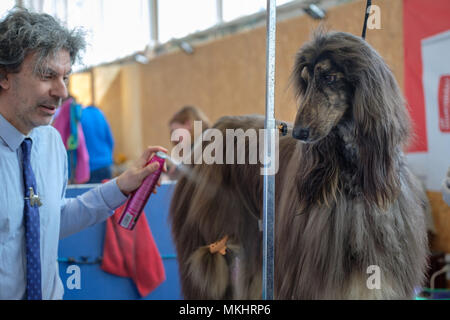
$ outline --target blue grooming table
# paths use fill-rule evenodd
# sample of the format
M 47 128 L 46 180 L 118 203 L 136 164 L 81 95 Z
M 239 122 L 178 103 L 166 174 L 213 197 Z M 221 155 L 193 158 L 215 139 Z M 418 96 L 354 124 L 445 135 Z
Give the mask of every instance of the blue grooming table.
M 141 298 L 134 283 L 131 279 L 117 276 L 101 271 L 99 263 L 88 264 L 67 262 L 68 258 L 73 258 L 79 261 L 93 262 L 103 254 L 103 248 L 106 222 L 95 225 L 60 241 L 58 253 L 59 271 L 65 292 L 63 298 L 65 300 L 87 300 L 118 299 L 125 300 L 134 299 L 157 300 L 177 300 L 181 299 L 177 260 L 168 220 L 168 215 L 171 197 L 175 184 L 164 184 L 158 188 L 158 193 L 151 196 L 144 210 L 155 241 L 163 260 L 166 276 L 166 280 L 146 297 Z M 94 185 L 68 186 L 66 197 L 75 197 L 91 189 Z M 66 285 L 72 283 L 73 269 L 68 267 L 74 264 L 80 268 L 80 289 L 75 288 L 71 289 Z

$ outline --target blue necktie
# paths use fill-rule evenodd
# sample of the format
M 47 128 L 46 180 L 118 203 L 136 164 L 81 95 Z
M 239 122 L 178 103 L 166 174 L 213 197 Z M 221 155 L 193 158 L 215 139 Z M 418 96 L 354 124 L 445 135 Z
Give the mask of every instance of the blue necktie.
M 23 176 L 25 192 L 24 214 L 26 238 L 26 277 L 27 281 L 26 290 L 26 296 L 28 300 L 42 300 L 41 283 L 41 272 L 40 249 L 40 223 L 38 205 L 36 183 L 34 173 L 31 167 L 30 159 L 32 142 L 30 138 L 26 138 L 21 145 L 23 157 Z

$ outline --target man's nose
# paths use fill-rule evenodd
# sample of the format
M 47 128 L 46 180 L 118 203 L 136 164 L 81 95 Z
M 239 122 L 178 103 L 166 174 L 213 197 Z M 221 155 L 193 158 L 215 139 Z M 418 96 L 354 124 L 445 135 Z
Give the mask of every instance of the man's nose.
M 67 86 L 64 80 L 55 80 L 52 85 L 50 93 L 51 96 L 56 98 L 63 99 L 67 98 L 68 96 L 68 91 Z

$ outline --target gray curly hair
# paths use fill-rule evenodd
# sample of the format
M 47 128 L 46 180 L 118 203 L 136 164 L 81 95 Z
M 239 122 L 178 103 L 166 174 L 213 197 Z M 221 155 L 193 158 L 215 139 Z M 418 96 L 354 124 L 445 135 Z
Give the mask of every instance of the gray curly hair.
M 16 7 L 8 13 L 4 19 L 0 21 L 0 80 L 9 73 L 15 73 L 20 72 L 21 66 L 28 54 L 33 53 L 37 54 L 35 66 L 35 73 L 39 74 L 46 59 L 60 50 L 65 48 L 69 53 L 73 65 L 80 57 L 80 53 L 86 48 L 85 35 L 84 29 L 78 28 L 69 30 L 53 17 L 47 14 L 31 12 L 22 8 Z

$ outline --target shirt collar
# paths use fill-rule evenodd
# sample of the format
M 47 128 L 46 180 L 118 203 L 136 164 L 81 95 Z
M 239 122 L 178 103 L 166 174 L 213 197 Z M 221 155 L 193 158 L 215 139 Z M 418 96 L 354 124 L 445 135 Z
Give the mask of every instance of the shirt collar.
M 27 136 L 24 135 L 19 131 L 9 122 L 0 114 L 0 136 L 4 141 L 11 151 L 16 151 L 23 141 Z

